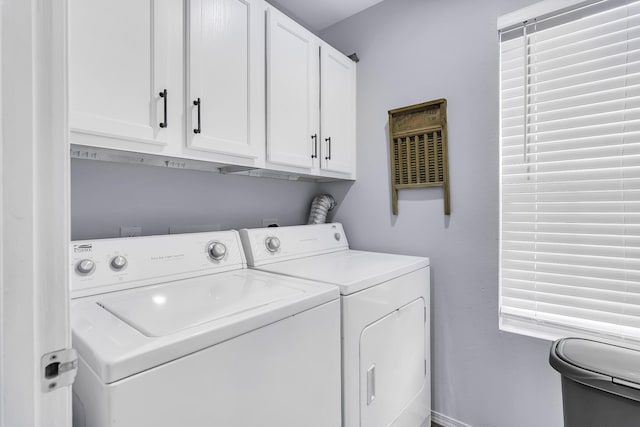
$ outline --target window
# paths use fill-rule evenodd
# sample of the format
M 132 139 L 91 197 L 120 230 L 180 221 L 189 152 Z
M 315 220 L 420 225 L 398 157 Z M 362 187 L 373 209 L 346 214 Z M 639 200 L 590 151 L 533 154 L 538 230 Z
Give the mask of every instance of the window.
M 500 41 L 500 329 L 553 339 L 566 335 L 593 337 L 606 341 L 634 341 L 640 344 L 640 1 L 601 0 L 568 5 L 569 0 L 554 2 L 566 7 L 556 12 L 542 10 L 551 2 L 544 2 L 500 19 Z

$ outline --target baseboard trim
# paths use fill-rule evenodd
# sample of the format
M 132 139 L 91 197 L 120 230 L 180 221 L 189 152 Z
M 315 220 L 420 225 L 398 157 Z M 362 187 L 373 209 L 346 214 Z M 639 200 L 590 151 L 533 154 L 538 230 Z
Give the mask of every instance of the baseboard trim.
M 443 427 L 471 427 L 470 425 L 435 411 L 431 411 L 431 416 L 432 422 L 437 424 Z

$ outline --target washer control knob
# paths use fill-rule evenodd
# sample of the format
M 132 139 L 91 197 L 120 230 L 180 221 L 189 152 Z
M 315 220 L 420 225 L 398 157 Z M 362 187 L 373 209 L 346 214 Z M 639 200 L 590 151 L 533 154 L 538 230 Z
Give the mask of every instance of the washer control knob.
M 267 250 L 271 252 L 276 252 L 279 250 L 280 246 L 280 242 L 279 238 L 274 236 L 271 236 L 266 238 L 265 243 Z
M 119 255 L 114 257 L 113 257 L 110 264 L 112 269 L 119 271 L 123 269 L 127 266 L 127 259 L 123 256 Z
M 95 269 L 95 262 L 89 259 L 83 259 L 76 264 L 76 270 L 79 274 L 84 275 L 88 275 L 92 273 Z
M 223 243 L 219 242 L 211 242 L 208 246 L 208 253 L 211 259 L 218 261 L 222 259 L 226 256 L 227 252 L 227 248 Z

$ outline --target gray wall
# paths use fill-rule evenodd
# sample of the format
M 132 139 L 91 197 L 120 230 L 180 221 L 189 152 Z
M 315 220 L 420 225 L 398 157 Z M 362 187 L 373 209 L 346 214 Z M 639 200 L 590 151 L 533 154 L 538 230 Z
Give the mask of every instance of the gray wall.
M 273 179 L 223 175 L 208 172 L 168 169 L 157 167 L 109 163 L 97 161 L 73 159 L 71 163 L 71 220 L 73 240 L 97 238 L 119 237 L 121 226 L 142 226 L 142 235 L 167 234 L 170 227 L 197 225 L 218 225 L 223 229 L 262 226 L 262 219 L 277 218 L 282 226 L 306 223 L 311 201 L 317 191 L 317 184 Z
M 333 193 L 341 202 L 334 218 L 344 224 L 353 248 L 429 256 L 432 264 L 432 337 L 433 407 L 439 412 L 474 426 L 527 427 L 562 426 L 560 378 L 547 363 L 550 342 L 498 331 L 498 55 L 496 17 L 527 5 L 533 0 L 387 0 L 324 31 L 321 36 L 346 53 L 357 52 L 361 60 L 358 66 L 357 130 L 358 134 L 358 180 L 353 184 L 326 184 L 323 189 Z M 448 101 L 450 171 L 452 198 L 452 216 L 443 216 L 442 190 L 406 190 L 400 193 L 398 217 L 391 215 L 388 155 L 387 110 L 443 97 Z

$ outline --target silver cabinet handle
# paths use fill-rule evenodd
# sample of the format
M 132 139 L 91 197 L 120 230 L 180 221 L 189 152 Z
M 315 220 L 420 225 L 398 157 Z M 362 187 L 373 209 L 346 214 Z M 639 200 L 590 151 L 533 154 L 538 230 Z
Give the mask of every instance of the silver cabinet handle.
M 367 371 L 367 405 L 370 405 L 375 399 L 375 363 Z

